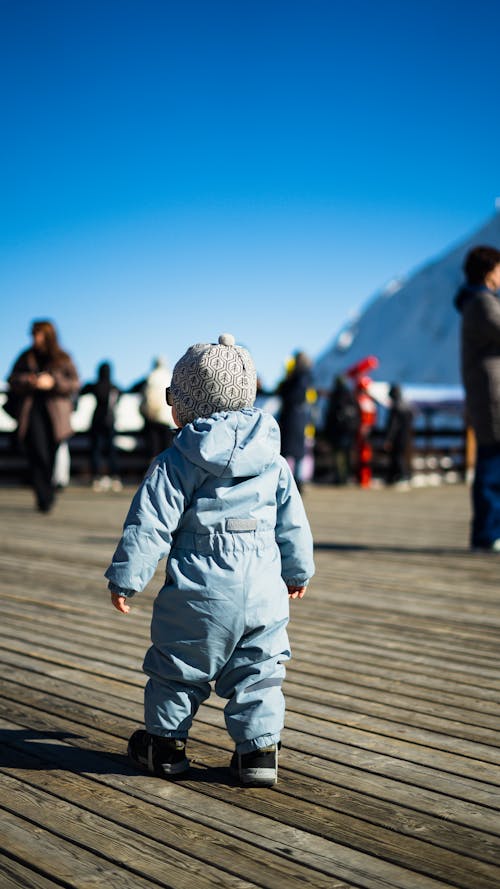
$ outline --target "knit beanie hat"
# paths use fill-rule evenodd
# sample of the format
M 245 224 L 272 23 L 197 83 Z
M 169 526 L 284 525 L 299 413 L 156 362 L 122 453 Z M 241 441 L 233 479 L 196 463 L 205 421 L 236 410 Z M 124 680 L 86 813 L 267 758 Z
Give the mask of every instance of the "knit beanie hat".
M 191 346 L 174 367 L 170 387 L 171 402 L 175 408 L 179 423 L 184 426 L 199 417 L 207 417 L 218 411 L 235 411 L 247 407 L 252 407 L 256 396 L 256 370 L 249 352 L 241 346 L 236 346 L 234 336 L 226 333 L 219 336 L 217 345 L 200 343 Z

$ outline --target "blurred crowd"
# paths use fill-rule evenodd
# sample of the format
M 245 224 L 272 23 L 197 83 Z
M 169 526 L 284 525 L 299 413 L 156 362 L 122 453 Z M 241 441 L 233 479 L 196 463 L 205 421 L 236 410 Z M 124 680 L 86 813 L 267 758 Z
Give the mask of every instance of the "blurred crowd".
M 90 483 L 95 491 L 119 491 L 122 486 L 120 451 L 117 447 L 116 417 L 120 401 L 125 394 L 136 394 L 143 423 L 142 438 L 145 468 L 156 455 L 172 444 L 176 429 L 165 394 L 171 378 L 170 370 L 163 358 L 155 358 L 149 373 L 126 390 L 116 384 L 110 361 L 100 363 L 94 380 L 81 383 L 73 358 L 61 347 L 55 325 L 49 320 L 35 320 L 31 326 L 32 344 L 17 357 L 8 378 L 9 394 L 3 408 L 17 421 L 17 440 L 29 464 L 37 508 L 42 512 L 50 512 L 58 489 L 67 485 L 70 477 L 70 453 L 68 442 L 72 435 L 71 416 L 83 396 L 91 396 L 93 407 L 88 431 Z M 281 435 L 281 451 L 291 468 L 299 490 L 313 477 L 315 440 L 318 424 L 331 452 L 331 474 L 328 480 L 337 486 L 355 482 L 368 487 L 371 482 L 371 433 L 377 414 L 377 403 L 370 393 L 368 370 L 376 364 L 376 359 L 370 359 L 348 370 L 345 376 L 336 376 L 329 391 L 314 389 L 311 358 L 299 350 L 285 362 L 283 378 L 273 390 L 268 391 L 258 383 L 257 404 L 267 410 L 271 401 L 276 406 Z M 411 410 L 404 401 L 398 385 L 390 389 L 390 407 L 385 445 L 388 455 L 387 483 L 402 482 L 409 477 L 409 443 L 411 435 Z

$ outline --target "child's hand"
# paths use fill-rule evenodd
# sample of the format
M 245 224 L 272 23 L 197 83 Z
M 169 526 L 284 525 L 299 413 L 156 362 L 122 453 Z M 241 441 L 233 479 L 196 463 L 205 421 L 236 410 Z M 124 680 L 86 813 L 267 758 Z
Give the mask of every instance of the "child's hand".
M 289 598 L 294 599 L 298 598 L 301 599 L 303 598 L 306 592 L 307 586 L 288 586 L 288 592 Z
M 130 605 L 127 604 L 127 598 L 116 593 L 111 592 L 111 600 L 114 607 L 119 611 L 124 614 L 129 613 L 130 609 Z

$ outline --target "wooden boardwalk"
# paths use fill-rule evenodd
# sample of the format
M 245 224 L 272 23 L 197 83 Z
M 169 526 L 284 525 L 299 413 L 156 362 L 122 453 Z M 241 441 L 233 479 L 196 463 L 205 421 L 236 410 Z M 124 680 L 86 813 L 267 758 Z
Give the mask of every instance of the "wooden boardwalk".
M 304 601 L 292 603 L 291 633 L 294 657 L 286 674 L 287 720 L 277 788 L 240 790 L 228 775 L 231 744 L 223 728 L 222 703 L 213 696 L 197 716 L 189 749 L 193 767 L 188 779 L 173 784 L 132 772 L 124 755 L 127 736 L 142 722 L 142 657 L 148 644 L 151 605 L 161 572 L 125 618 L 111 608 L 102 575 L 112 553 L 131 494 L 97 494 L 77 486 L 63 493 L 53 515 L 35 514 L 29 489 L 0 489 L 1 578 L 0 725 L 0 887 L 79 887 L 205 889 L 209 887 L 284 889 L 434 889 L 451 886 L 466 889 L 500 888 L 500 584 L 500 558 L 467 552 L 468 491 L 463 485 L 410 491 L 311 488 L 304 496 L 316 539 L 317 575 Z

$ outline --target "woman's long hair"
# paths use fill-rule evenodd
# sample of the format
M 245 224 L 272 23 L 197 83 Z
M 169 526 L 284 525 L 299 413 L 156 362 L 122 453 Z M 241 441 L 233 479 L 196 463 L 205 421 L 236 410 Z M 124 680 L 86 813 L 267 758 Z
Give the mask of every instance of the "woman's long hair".
M 66 352 L 62 349 L 59 343 L 57 333 L 53 323 L 47 320 L 35 320 L 32 324 L 31 331 L 32 335 L 38 332 L 42 332 L 44 337 L 44 342 L 41 348 L 37 347 L 37 351 L 45 360 L 48 366 L 56 366 L 66 360 L 68 356 Z

